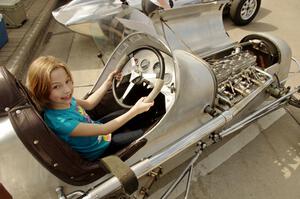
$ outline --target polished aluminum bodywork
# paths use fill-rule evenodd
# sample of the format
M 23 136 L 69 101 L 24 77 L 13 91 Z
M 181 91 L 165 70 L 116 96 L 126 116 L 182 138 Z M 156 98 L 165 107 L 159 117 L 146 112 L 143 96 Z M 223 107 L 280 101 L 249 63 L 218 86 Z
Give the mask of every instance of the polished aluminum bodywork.
M 92 21 L 101 34 L 93 36 L 99 39 L 106 38 L 105 41 L 109 42 L 110 37 L 105 34 L 98 21 L 114 17 L 127 10 L 130 16 L 129 21 L 119 20 L 128 27 L 137 28 L 136 16 L 143 16 L 147 23 L 143 20 L 139 21 L 145 29 L 135 30 L 127 36 L 121 34 L 122 40 L 113 52 L 106 64 L 104 71 L 99 77 L 91 92 L 97 89 L 105 80 L 107 76 L 116 66 L 123 65 L 130 67 L 127 55 L 134 50 L 144 46 L 150 46 L 161 51 L 166 63 L 166 71 L 170 78 L 164 85 L 161 92 L 165 97 L 166 112 L 159 122 L 142 136 L 149 142 L 134 155 L 126 161 L 138 178 L 142 186 L 142 182 L 147 173 L 162 165 L 165 174 L 192 156 L 199 141 L 207 138 L 210 134 L 223 128 L 228 128 L 239 121 L 243 124 L 246 117 L 257 118 L 261 115 L 261 111 L 253 109 L 252 103 L 260 104 L 270 96 L 263 92 L 274 82 L 273 74 L 277 74 L 282 84 L 286 81 L 290 65 L 291 51 L 287 44 L 278 38 L 264 34 L 255 34 L 256 38 L 267 39 L 273 43 L 280 56 L 277 62 L 265 69 L 258 68 L 254 63 L 247 67 L 263 78 L 261 82 L 252 85 L 250 92 L 230 105 L 221 105 L 225 110 L 220 109 L 219 114 L 214 117 L 204 111 L 207 106 L 213 106 L 220 97 L 220 91 L 221 85 L 213 68 L 208 61 L 212 56 L 217 55 L 218 61 L 231 56 L 230 52 L 240 48 L 241 44 L 231 41 L 224 29 L 222 19 L 222 9 L 227 1 L 216 1 L 192 5 L 185 5 L 165 10 L 158 10 L 152 16 L 151 21 L 147 16 L 135 11 L 132 7 L 126 8 L 121 8 L 119 3 L 110 0 L 106 7 L 92 9 L 88 12 L 102 12 L 100 18 L 95 18 L 87 23 L 85 16 L 80 16 L 81 23 L 91 27 Z M 101 198 L 121 188 L 119 180 L 109 174 L 91 184 L 81 187 L 75 187 L 64 183 L 50 173 L 35 160 L 19 140 L 7 117 L 2 117 L 0 121 L 1 134 L 0 139 L 0 180 L 15 198 L 56 198 L 55 187 L 64 186 L 67 193 L 80 189 L 87 192 L 85 198 Z M 155 59 L 148 51 L 140 51 L 135 55 L 139 63 L 147 58 L 151 65 L 155 64 Z M 70 16 L 60 16 L 59 21 L 65 19 L 71 29 L 79 27 Z M 68 4 L 80 8 L 85 2 L 76 0 Z M 229 74 L 228 78 L 234 79 L 244 71 L 240 71 L 236 75 Z M 178 156 L 188 150 L 188 155 L 182 158 Z M 82 192 L 76 192 L 79 196 Z M 154 81 L 150 77 L 149 81 Z
M 79 1 L 79 3 L 70 3 L 53 12 L 54 18 L 60 23 L 74 31 L 82 34 L 94 37 L 99 49 L 104 53 L 108 51 L 107 46 L 111 45 L 115 46 L 127 35 L 135 31 L 142 31 L 164 40 L 166 37 L 171 48 L 187 50 L 195 54 L 208 54 L 215 51 L 215 48 L 221 49 L 232 43 L 226 34 L 223 26 L 222 15 L 223 8 L 229 2 L 225 0 L 217 1 L 203 1 L 199 0 L 193 1 L 176 1 L 175 6 L 171 9 L 158 9 L 154 10 L 151 16 L 146 16 L 143 12 L 139 1 L 128 1 L 130 7 L 123 5 L 123 9 L 119 1 L 111 1 L 108 3 L 104 0 L 99 0 L 95 1 Z M 166 21 L 164 22 L 160 21 L 161 17 Z M 165 30 L 161 29 L 165 24 Z M 189 31 L 185 31 L 188 26 Z M 86 9 L 82 9 L 83 5 Z M 106 46 L 105 50 L 102 46 Z
M 51 198 L 55 197 L 55 193 L 53 192 L 57 186 L 62 183 L 58 180 L 35 160 L 19 139 L 16 134 L 10 122 L 9 118 L 5 117 L 0 119 L 0 127 L 1 131 L 0 142 L 0 159 L 1 163 L 0 170 L 0 180 L 6 189 L 11 193 L 14 198 L 24 198 L 28 199 L 33 198 Z

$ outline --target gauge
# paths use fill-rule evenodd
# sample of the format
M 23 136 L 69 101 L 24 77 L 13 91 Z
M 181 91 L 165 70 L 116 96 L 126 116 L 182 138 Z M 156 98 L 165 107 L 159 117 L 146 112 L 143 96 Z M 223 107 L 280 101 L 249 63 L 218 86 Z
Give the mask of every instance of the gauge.
M 150 61 L 147 59 L 143 59 L 140 64 L 140 66 L 143 71 L 148 69 L 149 65 L 150 65 Z
M 161 70 L 160 67 L 160 63 L 158 62 L 156 62 L 153 67 L 153 70 L 157 77 L 159 77 L 160 71 Z
M 166 85 L 171 83 L 172 81 L 172 75 L 170 73 L 166 73 L 164 77 L 164 84 L 166 84 Z

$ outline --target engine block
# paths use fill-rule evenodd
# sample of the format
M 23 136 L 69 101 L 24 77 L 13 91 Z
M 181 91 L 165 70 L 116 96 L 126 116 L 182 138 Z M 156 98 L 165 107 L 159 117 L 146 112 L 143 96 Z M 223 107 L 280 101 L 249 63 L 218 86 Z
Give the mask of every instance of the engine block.
M 227 55 L 222 58 L 210 58 L 206 60 L 210 65 L 215 75 L 218 84 L 217 89 L 217 98 L 215 102 L 216 106 L 225 110 L 233 106 L 249 95 L 251 93 L 266 82 L 270 77 L 268 76 L 262 71 L 258 69 L 256 61 L 258 57 L 247 50 L 242 50 L 238 47 L 229 55 Z

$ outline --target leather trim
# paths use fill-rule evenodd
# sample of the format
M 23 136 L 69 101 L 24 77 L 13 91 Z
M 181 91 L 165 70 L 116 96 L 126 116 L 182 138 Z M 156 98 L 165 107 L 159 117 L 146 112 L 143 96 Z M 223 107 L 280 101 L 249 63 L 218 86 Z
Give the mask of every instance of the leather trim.
M 13 199 L 11 195 L 5 188 L 2 184 L 1 182 L 0 184 L 0 195 L 1 199 Z
M 24 94 L 20 88 L 18 82 L 10 72 L 4 67 L 0 67 L 0 97 L 1 101 L 0 106 L 0 116 L 7 116 L 7 110 L 9 110 L 19 105 L 23 105 L 27 103 L 26 96 L 25 98 Z
M 123 188 L 124 188 L 125 193 L 129 194 L 129 195 L 136 191 L 138 188 L 138 184 L 139 186 L 138 180 L 135 174 L 128 165 L 123 162 L 119 157 L 115 156 L 111 155 L 113 156 L 108 156 L 104 158 L 101 159 L 102 164 L 104 164 L 107 169 L 115 176 L 118 178 L 121 183 Z

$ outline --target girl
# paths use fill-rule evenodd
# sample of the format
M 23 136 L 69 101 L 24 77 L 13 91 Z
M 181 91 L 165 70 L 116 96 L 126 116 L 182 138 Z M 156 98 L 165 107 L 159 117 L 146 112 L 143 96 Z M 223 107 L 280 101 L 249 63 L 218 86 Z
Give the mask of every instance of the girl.
M 111 73 L 101 87 L 85 100 L 79 99 L 75 99 L 73 96 L 73 80 L 70 72 L 64 63 L 52 56 L 43 56 L 38 58 L 30 65 L 27 77 L 27 85 L 33 99 L 37 104 L 40 109 L 44 111 L 44 119 L 46 123 L 54 132 L 61 139 L 69 144 L 72 148 L 78 152 L 85 158 L 92 161 L 98 159 L 107 149 L 110 144 L 111 138 L 111 134 L 135 116 L 149 110 L 153 103 L 145 103 L 142 98 L 136 102 L 136 103 L 129 111 L 106 123 L 102 124 L 91 120 L 91 118 L 86 114 L 85 110 L 91 110 L 99 103 L 106 92 L 111 86 L 113 78 L 115 77 L 120 79 L 120 75 L 115 71 Z M 136 139 L 143 134 L 138 131 L 129 133 Z

